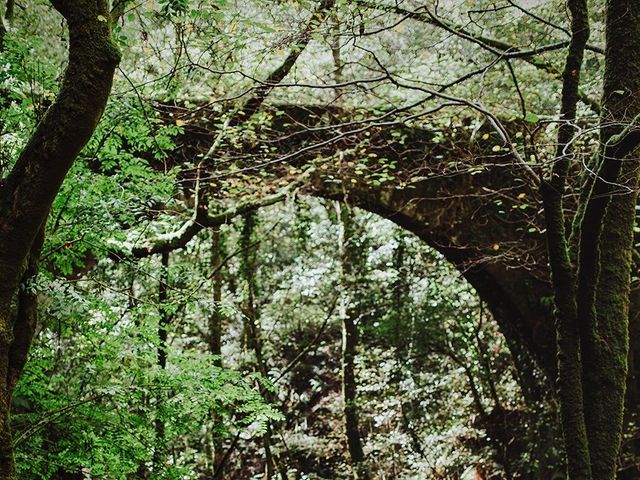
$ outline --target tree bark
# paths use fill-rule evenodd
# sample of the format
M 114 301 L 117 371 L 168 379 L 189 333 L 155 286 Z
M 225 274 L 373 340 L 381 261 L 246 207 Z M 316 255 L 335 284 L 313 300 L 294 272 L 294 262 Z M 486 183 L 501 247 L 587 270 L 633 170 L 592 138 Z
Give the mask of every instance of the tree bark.
M 349 207 L 336 202 L 336 208 L 340 228 L 339 247 L 341 266 L 342 286 L 344 293 L 340 307 L 340 316 L 342 320 L 342 390 L 344 407 L 344 420 L 347 445 L 355 477 L 359 479 L 367 479 L 368 475 L 364 463 L 365 459 L 359 425 L 359 410 L 357 392 L 357 382 L 355 370 L 355 363 L 358 347 L 357 306 L 356 277 L 360 269 L 362 253 L 355 243 L 356 238 L 353 215 Z
M 582 349 L 585 402 L 585 417 L 594 479 L 614 479 L 615 475 L 622 431 L 629 345 L 629 315 L 633 241 L 640 163 L 635 153 L 640 140 L 637 126 L 640 115 L 640 98 L 636 95 L 640 88 L 640 60 L 635 53 L 640 50 L 640 3 L 623 0 L 608 0 L 606 34 L 607 43 L 601 127 L 601 141 L 602 149 L 600 167 L 582 221 L 579 258 L 579 299 L 578 316 L 581 328 L 586 327 Z
M 92 134 L 104 110 L 111 88 L 113 76 L 120 57 L 111 37 L 111 17 L 106 0 L 55 0 L 51 3 L 66 19 L 69 32 L 68 64 L 58 96 L 38 125 L 17 160 L 15 165 L 0 187 L 0 479 L 16 479 L 9 423 L 10 407 L 12 392 L 24 365 L 30 345 L 35 315 L 35 303 L 27 298 L 29 294 L 23 292 L 18 300 L 26 310 L 15 312 L 14 307 L 19 284 L 35 259 L 39 250 L 37 238 L 45 223 L 52 203 L 71 165 Z M 21 321 L 12 322 L 14 318 L 28 319 L 26 324 Z
M 614 479 L 620 445 L 629 352 L 629 320 L 630 282 L 639 163 L 627 157 L 637 148 L 639 137 L 636 125 L 640 112 L 640 102 L 633 93 L 640 89 L 640 63 L 632 53 L 640 47 L 640 4 L 623 0 L 610 0 L 607 4 L 607 40 L 603 108 L 600 130 L 601 148 L 597 177 L 588 182 L 589 190 L 581 199 L 573 235 L 579 239 L 577 274 L 573 265 L 562 202 L 570 159 L 572 135 L 569 123 L 575 120 L 582 58 L 589 33 L 587 3 L 583 0 L 568 1 L 572 16 L 572 38 L 564 74 L 561 116 L 564 122 L 559 128 L 557 153 L 550 180 L 543 181 L 541 188 L 547 227 L 547 242 L 556 310 L 558 349 L 558 384 L 569 475 L 571 479 Z
M 157 334 L 158 336 L 157 359 L 157 366 L 163 373 L 166 368 L 168 351 L 168 328 L 171 321 L 171 316 L 168 309 L 169 252 L 161 253 L 161 262 L 160 275 L 158 287 L 158 309 L 159 313 Z M 154 423 L 155 431 L 155 445 L 153 459 L 153 464 L 154 472 L 158 473 L 161 471 L 165 448 L 165 423 L 162 417 L 162 411 L 164 399 L 164 392 L 161 388 L 158 393 L 156 408 L 156 418 Z

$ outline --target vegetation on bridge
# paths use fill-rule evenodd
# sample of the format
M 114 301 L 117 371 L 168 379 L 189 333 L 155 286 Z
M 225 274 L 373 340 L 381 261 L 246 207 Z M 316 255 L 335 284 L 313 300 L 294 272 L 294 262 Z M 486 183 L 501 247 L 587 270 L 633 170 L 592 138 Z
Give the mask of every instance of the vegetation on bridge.
M 0 38 L 0 479 L 290 479 L 387 478 L 589 480 L 632 479 L 640 475 L 640 316 L 638 213 L 640 86 L 640 3 L 630 0 L 471 1 L 260 0 L 4 0 Z

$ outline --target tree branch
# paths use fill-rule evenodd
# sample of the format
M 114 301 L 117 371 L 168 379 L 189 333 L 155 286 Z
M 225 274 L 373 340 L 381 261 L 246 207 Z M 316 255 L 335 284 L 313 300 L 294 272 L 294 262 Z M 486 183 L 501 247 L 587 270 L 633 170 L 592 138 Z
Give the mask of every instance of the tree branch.
M 454 35 L 476 44 L 482 48 L 504 59 L 515 58 L 523 60 L 538 69 L 552 75 L 558 79 L 562 79 L 562 74 L 549 62 L 536 58 L 541 53 L 562 49 L 570 45 L 570 41 L 561 41 L 527 50 L 523 50 L 516 46 L 500 40 L 471 32 L 463 27 L 438 17 L 427 10 L 423 12 L 407 10 L 398 6 L 388 6 L 371 3 L 367 0 L 354 0 L 354 3 L 371 9 L 395 13 L 417 21 L 423 22 L 443 29 Z M 599 115 L 601 108 L 599 102 L 580 90 L 578 94 L 581 101 Z M 586 44 L 587 49 L 604 55 L 603 48 Z
M 180 229 L 174 232 L 160 236 L 149 241 L 145 246 L 131 248 L 131 256 L 138 258 L 143 258 L 154 254 L 172 251 L 186 246 L 194 236 L 204 229 L 229 223 L 233 218 L 283 201 L 297 189 L 303 185 L 315 170 L 312 166 L 300 176 L 276 193 L 260 198 L 243 202 L 222 212 L 211 214 L 204 208 L 196 209 L 191 219 L 184 223 Z
M 273 88 L 281 82 L 289 73 L 311 40 L 313 32 L 324 20 L 328 12 L 335 5 L 335 0 L 322 0 L 312 15 L 299 39 L 295 43 L 291 51 L 282 64 L 271 73 L 267 79 L 256 88 L 252 97 L 247 100 L 240 110 L 236 110 L 232 115 L 232 118 L 229 123 L 232 126 L 238 125 L 242 120 L 250 117 L 257 112 Z

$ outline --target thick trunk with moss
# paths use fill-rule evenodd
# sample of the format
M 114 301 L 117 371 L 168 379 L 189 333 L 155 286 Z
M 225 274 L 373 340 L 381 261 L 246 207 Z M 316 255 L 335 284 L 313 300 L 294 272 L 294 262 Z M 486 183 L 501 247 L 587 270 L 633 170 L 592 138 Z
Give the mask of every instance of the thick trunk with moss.
M 588 365 L 591 370 L 585 373 L 585 409 L 593 478 L 615 479 L 620 444 L 622 435 L 629 346 L 629 308 L 632 239 L 637 193 L 628 193 L 614 196 L 610 202 L 604 222 L 605 234 L 601 240 L 600 257 L 600 269 L 596 299 L 596 311 L 597 337 L 595 350 Z M 638 167 L 633 168 L 630 161 L 629 166 L 632 171 L 628 183 L 637 184 Z
M 0 187 L 0 479 L 16 479 L 9 424 L 9 415 L 12 392 L 24 365 L 33 333 L 35 306 L 32 301 L 29 307 L 21 306 L 27 295 L 23 292 L 18 295 L 18 287 L 36 255 L 38 234 L 45 223 L 52 203 L 71 165 L 92 134 L 104 110 L 119 57 L 118 51 L 111 39 L 111 15 L 107 0 L 56 0 L 51 3 L 66 19 L 69 31 L 69 45 L 68 64 L 58 96 L 36 128 L 13 168 Z
M 640 4 L 623 0 L 610 0 L 607 4 L 607 47 L 601 130 L 601 150 L 597 174 L 588 184 L 589 191 L 581 196 L 574 235 L 579 241 L 576 272 L 573 267 L 562 202 L 569 165 L 572 136 L 568 122 L 559 128 L 557 153 L 550 179 L 543 182 L 541 189 L 547 226 L 547 241 L 556 309 L 559 371 L 558 386 L 570 479 L 615 479 L 623 425 L 623 414 L 629 354 L 629 322 L 630 284 L 639 166 L 637 160 L 629 158 L 639 143 L 636 124 L 640 113 L 640 102 L 633 93 L 640 89 L 640 62 L 635 54 L 640 47 Z M 587 3 L 583 0 L 569 1 L 572 17 L 572 40 L 566 65 L 561 116 L 569 122 L 575 119 L 582 55 L 588 36 L 588 20 Z
M 640 166 L 636 153 L 640 138 L 637 126 L 640 115 L 640 99 L 636 94 L 640 89 L 640 58 L 637 54 L 640 49 L 640 3 L 623 0 L 608 0 L 607 5 L 607 44 L 601 132 L 602 158 L 590 201 L 585 210 L 582 226 L 579 258 L 579 326 L 585 329 L 582 336 L 585 415 L 593 475 L 593 479 L 614 479 L 622 433 L 629 346 L 629 316 L 634 224 Z

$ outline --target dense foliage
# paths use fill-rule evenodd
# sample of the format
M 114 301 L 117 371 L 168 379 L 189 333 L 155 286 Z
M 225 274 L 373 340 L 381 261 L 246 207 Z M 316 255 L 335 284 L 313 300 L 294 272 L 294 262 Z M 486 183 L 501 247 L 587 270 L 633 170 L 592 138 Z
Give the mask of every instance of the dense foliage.
M 221 303 L 212 305 L 209 253 L 211 238 L 205 237 L 182 253 L 171 255 L 167 275 L 171 321 L 167 370 L 157 367 L 159 311 L 158 290 L 162 267 L 156 258 L 134 263 L 103 261 L 80 278 L 43 277 L 36 286 L 47 299 L 43 304 L 43 319 L 31 359 L 15 397 L 16 444 L 24 478 L 46 478 L 80 470 L 96 478 L 119 478 L 153 469 L 155 418 L 166 420 L 162 478 L 197 478 L 212 468 L 211 442 L 221 441 L 226 449 L 240 436 L 227 472 L 235 478 L 248 478 L 260 471 L 262 453 L 259 440 L 268 421 L 279 434 L 274 446 L 283 468 L 292 474 L 338 478 L 349 472 L 342 439 L 340 383 L 340 260 L 334 247 L 339 230 L 333 203 L 304 200 L 264 210 L 257 219 L 260 242 L 249 245 L 256 250 L 255 276 L 263 353 L 269 369 L 266 380 L 258 374 L 246 324 L 247 287 L 240 269 L 242 220 L 221 230 L 226 261 L 223 271 L 224 293 Z M 556 435 L 539 415 L 545 404 L 526 404 L 518 385 L 506 344 L 472 289 L 438 254 L 387 221 L 357 211 L 358 246 L 365 258 L 357 277 L 360 343 L 357 372 L 363 438 L 370 468 L 383 478 L 421 475 L 455 479 L 476 469 L 513 474 L 542 468 L 560 469 L 559 459 L 547 448 Z M 216 365 L 207 343 L 208 314 L 218 308 L 224 317 L 222 369 Z M 262 398 L 267 389 L 276 393 L 269 404 Z M 524 430 L 519 421 L 532 422 Z M 59 257 L 64 265 L 69 254 Z
M 410 479 L 611 479 L 573 476 L 564 385 L 562 294 L 552 248 L 547 250 L 553 210 L 539 198 L 538 184 L 558 187 L 562 247 L 570 280 L 585 270 L 579 224 L 599 162 L 603 80 L 606 5 L 589 0 L 590 37 L 580 53 L 573 116 L 559 110 L 567 105 L 566 50 L 576 35 L 574 2 L 505 1 L 231 0 L 112 1 L 110 18 L 96 16 L 122 55 L 102 118 L 68 171 L 46 219 L 38 274 L 22 280 L 9 302 L 19 311 L 22 292 L 38 299 L 38 317 L 28 360 L 11 399 L 11 426 L 18 476 L 25 479 Z M 0 46 L 0 192 L 58 95 L 74 19 L 60 2 L 7 0 Z M 638 412 L 640 352 L 637 348 L 638 239 L 623 250 L 633 274 L 626 294 L 625 319 L 604 333 L 615 331 L 613 377 L 629 381 L 597 385 L 628 406 L 611 438 L 623 437 L 617 468 L 633 479 L 640 463 Z M 607 183 L 638 191 L 629 171 Z M 571 162 L 559 186 L 554 184 L 557 166 L 571 155 Z M 558 128 L 569 124 L 576 133 L 565 142 L 559 141 Z M 556 362 L 554 305 L 560 353 Z

